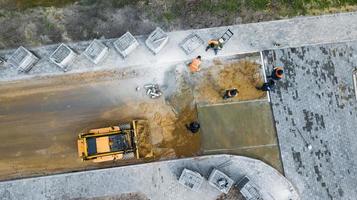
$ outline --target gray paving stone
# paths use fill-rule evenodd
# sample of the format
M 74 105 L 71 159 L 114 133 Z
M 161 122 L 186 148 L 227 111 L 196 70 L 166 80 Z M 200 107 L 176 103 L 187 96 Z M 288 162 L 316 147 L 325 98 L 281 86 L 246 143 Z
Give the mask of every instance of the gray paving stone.
M 357 139 L 356 135 L 357 125 L 357 105 L 353 83 L 352 73 L 357 65 L 357 42 L 284 49 L 264 52 L 264 61 L 267 67 L 267 75 L 274 66 L 283 66 L 285 70 L 285 77 L 277 83 L 277 89 L 271 93 L 271 98 L 285 175 L 295 184 L 302 196 L 302 199 L 311 200 L 317 199 L 322 200 L 332 199 L 355 200 L 357 195 Z M 309 150 L 308 145 L 313 147 Z

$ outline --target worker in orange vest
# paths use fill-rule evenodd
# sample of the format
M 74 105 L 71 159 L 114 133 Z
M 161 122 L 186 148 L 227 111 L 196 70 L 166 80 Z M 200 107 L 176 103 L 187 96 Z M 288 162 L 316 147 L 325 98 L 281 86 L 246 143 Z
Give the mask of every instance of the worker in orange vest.
M 208 41 L 208 46 L 206 47 L 206 51 L 208 51 L 211 47 L 214 51 L 216 56 L 218 52 L 219 49 L 220 51 L 223 47 L 223 41 L 222 43 L 221 39 L 213 39 Z
M 201 60 L 201 56 L 197 56 L 196 58 L 192 60 L 192 61 L 189 65 L 190 70 L 192 73 L 197 72 L 200 70 Z
M 271 78 L 274 80 L 279 80 L 283 77 L 284 71 L 282 67 L 275 67 L 272 72 L 272 73 L 270 77 Z

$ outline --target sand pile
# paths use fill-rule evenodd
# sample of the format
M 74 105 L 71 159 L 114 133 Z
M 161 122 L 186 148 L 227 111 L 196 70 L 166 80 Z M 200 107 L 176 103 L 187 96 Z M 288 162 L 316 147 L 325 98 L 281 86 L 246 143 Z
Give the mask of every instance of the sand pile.
M 239 89 L 239 95 L 234 100 L 245 100 L 260 99 L 265 97 L 267 93 L 257 90 L 256 87 L 261 86 L 263 82 L 262 72 L 261 71 L 260 64 L 250 61 L 246 60 L 242 60 L 224 64 L 215 61 L 213 66 L 204 71 L 200 78 L 202 79 L 196 87 L 194 92 L 197 92 L 196 99 L 198 102 L 215 103 L 222 101 L 222 97 L 226 89 L 235 88 Z
M 153 146 L 151 140 L 150 130 L 149 123 L 145 120 L 139 120 L 136 125 L 137 127 L 137 140 L 138 144 L 139 156 L 141 158 L 149 158 L 153 156 Z

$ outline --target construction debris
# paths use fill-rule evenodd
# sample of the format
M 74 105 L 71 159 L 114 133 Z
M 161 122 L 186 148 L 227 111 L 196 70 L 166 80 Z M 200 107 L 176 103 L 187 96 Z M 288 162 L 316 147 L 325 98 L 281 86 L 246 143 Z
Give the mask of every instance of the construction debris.
M 179 179 L 179 183 L 190 189 L 194 191 L 198 191 L 200 188 L 204 180 L 203 176 L 197 172 L 189 170 L 185 168 L 181 174 L 180 178 Z
M 130 32 L 127 32 L 123 35 L 113 43 L 113 44 L 115 48 L 124 58 L 126 57 L 139 46 L 139 44 L 137 40 L 135 38 Z
M 161 28 L 157 27 L 149 36 L 145 42 L 145 43 L 150 50 L 155 54 L 159 53 L 160 50 L 167 44 L 168 40 L 168 34 L 164 32 Z
M 226 194 L 227 194 L 233 185 L 234 183 L 234 181 L 225 174 L 222 172 L 216 169 L 213 169 L 208 179 L 209 184 L 216 188 L 222 192 Z
M 148 84 L 143 87 L 146 89 L 146 95 L 150 96 L 150 98 L 154 99 L 159 98 L 162 94 L 161 90 L 160 89 L 158 84 Z
M 50 60 L 58 66 L 65 71 L 67 71 L 69 66 L 74 60 L 77 54 L 69 47 L 66 45 L 62 43 L 50 56 Z
M 20 46 L 10 57 L 8 61 L 9 63 L 9 64 L 18 69 L 18 71 L 23 72 L 27 72 L 31 70 L 33 66 L 37 63 L 39 59 L 32 53 L 24 47 Z

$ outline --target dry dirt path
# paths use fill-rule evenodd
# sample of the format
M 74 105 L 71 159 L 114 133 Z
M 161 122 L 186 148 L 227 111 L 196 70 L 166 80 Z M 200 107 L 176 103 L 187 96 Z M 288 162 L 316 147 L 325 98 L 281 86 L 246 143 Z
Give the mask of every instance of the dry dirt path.
M 120 161 L 101 164 L 94 164 L 90 162 L 81 162 L 77 155 L 76 139 L 79 133 L 90 129 L 103 127 L 136 119 L 148 119 L 150 124 L 151 140 L 153 146 L 154 160 L 177 158 L 197 155 L 201 154 L 201 134 L 191 134 L 186 130 L 185 125 L 197 119 L 197 112 L 195 103 L 211 98 L 209 94 L 214 93 L 213 100 L 221 99 L 220 94 L 222 89 L 233 86 L 225 82 L 217 91 L 209 93 L 202 99 L 199 92 L 203 85 L 210 88 L 212 83 L 200 78 L 210 71 L 206 68 L 218 67 L 215 71 L 223 80 L 225 69 L 232 69 L 232 62 L 236 64 L 236 72 L 240 67 L 240 62 L 230 61 L 226 63 L 204 63 L 205 70 L 195 75 L 190 74 L 185 66 L 180 64 L 170 66 L 135 69 L 131 68 L 124 71 L 102 71 L 34 79 L 0 84 L 0 140 L 2 144 L 0 148 L 0 180 L 24 177 L 90 169 L 129 164 L 133 163 Z M 161 86 L 165 97 L 153 100 L 146 96 L 143 86 L 148 83 L 157 83 Z M 259 98 L 263 95 L 252 86 L 247 89 L 241 88 L 242 97 L 250 99 Z M 240 84 L 251 85 L 250 81 L 240 79 Z M 231 80 L 237 77 L 226 76 Z M 136 91 L 137 86 L 141 86 L 140 90 Z M 232 101 L 238 101 L 243 99 L 239 98 Z M 245 93 L 251 95 L 244 97 Z
M 117 105 L 122 104 L 130 93 L 129 89 L 125 91 L 119 88 L 124 86 L 118 80 L 102 81 L 97 82 L 92 78 L 85 75 L 80 78 L 70 80 L 71 78 L 50 79 L 33 81 L 31 83 L 25 82 L 18 82 L 13 84 L 0 86 L 0 100 L 1 104 L 0 111 L 0 139 L 3 143 L 0 147 L 0 178 L 10 177 L 12 178 L 31 175 L 41 175 L 53 172 L 59 172 L 98 167 L 108 166 L 108 164 L 93 165 L 92 163 L 83 163 L 78 159 L 77 154 L 76 140 L 78 133 L 90 128 L 105 126 L 118 122 L 118 120 L 130 117 L 130 113 L 120 113 L 116 112 Z M 85 81 L 80 80 L 85 77 Z
M 71 75 L 29 81 L 21 81 L 0 85 L 0 139 L 3 143 L 0 147 L 0 179 L 15 178 L 36 175 L 41 175 L 68 171 L 88 169 L 127 164 L 121 161 L 113 163 L 95 164 L 88 162 L 81 162 L 77 155 L 76 139 L 79 133 L 92 128 L 103 127 L 140 118 L 149 119 L 153 142 L 155 149 L 153 159 L 157 159 L 195 155 L 199 148 L 199 136 L 188 135 L 185 128 L 178 128 L 192 119 L 186 116 L 176 116 L 171 107 L 166 104 L 165 98 L 153 100 L 146 96 L 143 89 L 136 91 L 136 87 L 149 83 L 156 82 L 160 84 L 166 83 L 164 90 L 169 96 L 175 86 L 170 80 L 175 80 L 174 73 L 165 74 L 166 70 L 157 70 L 152 73 L 126 73 L 112 72 L 102 72 Z M 174 67 L 167 70 L 172 71 Z M 190 116 L 195 117 L 194 113 Z

